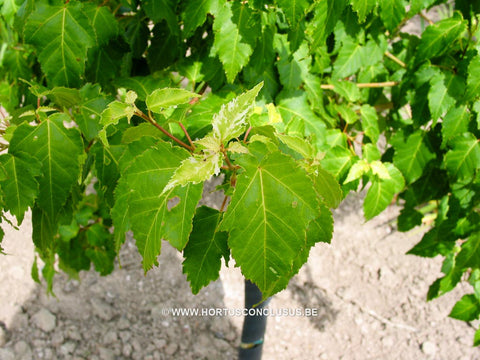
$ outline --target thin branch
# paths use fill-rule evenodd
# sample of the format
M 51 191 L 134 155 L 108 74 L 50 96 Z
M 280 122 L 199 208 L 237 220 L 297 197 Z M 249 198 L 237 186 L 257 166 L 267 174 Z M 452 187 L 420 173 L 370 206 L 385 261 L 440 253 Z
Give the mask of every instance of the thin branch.
M 185 143 L 170 133 L 161 126 L 153 119 L 145 114 L 141 111 L 137 109 L 136 108 L 135 114 L 153 125 L 154 126 L 168 137 L 177 143 L 191 152 L 195 151 L 194 150 L 191 146 Z
M 417 14 L 431 25 L 435 24 L 434 23 L 433 21 L 426 16 L 423 12 L 420 12 Z
M 404 68 L 408 67 L 407 66 L 405 63 L 389 52 L 387 50 L 384 54 L 399 65 Z
M 357 88 L 374 88 L 391 87 L 395 86 L 399 84 L 399 82 L 393 81 L 389 81 L 387 82 L 367 83 L 356 83 Z M 320 86 L 322 90 L 323 89 L 330 90 L 334 90 L 335 86 L 332 84 L 323 84 Z
M 228 156 L 227 152 L 222 145 L 222 149 L 221 150 L 224 156 L 224 158 L 229 170 L 234 171 L 239 168 L 238 167 L 238 166 L 233 165 L 230 160 Z
M 187 130 L 184 125 L 180 122 L 179 123 L 179 124 L 187 138 L 191 147 L 193 150 L 194 152 L 195 148 L 195 145 L 194 145 L 190 136 Z
M 225 207 L 227 203 L 228 197 L 226 194 L 225 196 L 220 209 L 219 211 L 222 212 L 225 210 Z
M 251 125 L 247 130 L 244 137 L 243 142 L 246 143 L 247 141 L 247 139 L 251 130 L 252 130 L 252 129 Z

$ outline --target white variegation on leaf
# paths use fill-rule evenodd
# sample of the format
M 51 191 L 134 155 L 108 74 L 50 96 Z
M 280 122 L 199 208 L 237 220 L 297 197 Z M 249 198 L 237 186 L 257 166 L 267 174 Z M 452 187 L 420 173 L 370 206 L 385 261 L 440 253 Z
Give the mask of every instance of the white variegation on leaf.
M 106 133 L 106 129 L 111 125 L 116 125 L 121 119 L 126 117 L 129 123 L 135 113 L 136 107 L 132 104 L 115 101 L 110 103 L 106 109 L 102 113 L 101 118 L 101 122 L 104 126 L 102 130 L 98 134 L 101 140 L 104 145 L 108 146 L 108 142 Z M 131 94 L 126 94 L 130 101 L 135 97 Z
M 370 164 L 368 164 L 365 160 L 361 160 L 357 162 L 356 162 L 350 169 L 347 177 L 343 183 L 347 183 L 358 179 L 367 173 L 371 168 Z
M 240 95 L 224 105 L 218 113 L 214 115 L 212 124 L 214 136 L 220 139 L 225 144 L 230 140 L 239 136 L 244 132 L 247 123 L 246 121 L 248 116 L 254 107 L 255 103 L 255 99 L 263 85 L 263 82 L 262 82 L 250 90 Z
M 248 149 L 239 142 L 232 142 L 229 146 L 227 150 L 228 151 L 234 153 L 241 153 L 246 154 L 248 153 Z
M 195 144 L 201 146 L 207 150 L 214 152 L 220 152 L 221 147 L 221 143 L 220 139 L 216 138 L 213 134 L 210 134 L 199 140 L 195 141 Z
M 383 162 L 379 161 L 373 161 L 370 165 L 373 174 L 376 175 L 381 179 L 388 180 L 386 179 L 391 179 L 391 177 L 387 168 Z
M 190 183 L 197 184 L 209 179 L 214 175 L 219 175 L 222 159 L 220 152 L 207 155 L 195 155 L 183 160 L 180 166 L 176 170 L 174 174 L 165 187 L 162 194 L 179 185 L 184 186 Z
M 134 104 L 138 97 L 137 93 L 133 91 L 128 91 L 125 97 L 125 103 L 132 105 Z

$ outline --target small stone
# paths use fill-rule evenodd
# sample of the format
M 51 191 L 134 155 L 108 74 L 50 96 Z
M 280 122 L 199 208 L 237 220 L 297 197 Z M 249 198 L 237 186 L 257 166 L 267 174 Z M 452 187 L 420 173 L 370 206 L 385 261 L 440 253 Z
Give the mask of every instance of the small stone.
M 108 331 L 103 338 L 103 344 L 108 345 L 116 342 L 118 339 L 117 333 L 115 331 L 111 330 L 112 331 Z
M 131 341 L 131 345 L 132 345 L 134 349 L 137 353 L 143 350 L 143 348 L 139 341 L 135 338 Z
M 122 351 L 122 355 L 128 358 L 131 356 L 133 350 L 131 345 L 127 343 L 123 345 Z
M 99 356 L 101 360 L 115 360 L 115 355 L 113 351 L 109 349 L 102 347 L 100 347 L 99 350 Z
M 131 337 L 131 332 L 125 331 L 123 331 L 119 333 L 119 335 L 123 343 L 127 343 L 128 341 Z
M 0 348 L 0 359 L 5 360 L 15 360 L 15 354 L 9 349 L 4 348 Z
M 178 348 L 178 345 L 174 343 L 170 343 L 165 349 L 165 353 L 169 355 L 174 355 Z
M 110 305 L 100 299 L 96 298 L 91 298 L 90 302 L 92 306 L 93 312 L 96 316 L 104 320 L 109 321 L 113 318 L 114 314 L 112 309 Z
M 55 358 L 55 354 L 53 350 L 50 348 L 45 348 L 44 351 L 44 356 L 42 356 L 46 359 L 53 359 Z
M 117 323 L 117 328 L 120 330 L 124 330 L 129 328 L 130 327 L 130 323 L 126 317 L 122 316 Z
M 45 332 L 50 332 L 55 329 L 56 325 L 56 317 L 51 312 L 44 308 L 40 310 L 32 316 L 32 320 L 35 325 L 40 329 Z
M 51 338 L 51 344 L 55 347 L 59 347 L 64 341 L 64 337 L 62 333 L 54 333 Z
M 29 345 L 24 341 L 18 341 L 14 346 L 15 355 L 15 359 L 22 360 L 32 359 L 33 357 L 32 351 Z
M 162 349 L 167 345 L 167 341 L 164 339 L 156 339 L 152 342 L 154 342 L 156 349 Z
M 421 349 L 424 354 L 428 356 L 434 356 L 436 353 L 436 346 L 433 342 L 427 341 L 426 341 L 421 344 Z
M 66 332 L 66 337 L 72 340 L 79 341 L 83 340 L 82 339 L 82 337 L 78 330 L 79 329 L 73 328 L 68 328 Z
M 68 341 L 62 345 L 61 346 L 59 350 L 60 353 L 66 357 L 74 352 L 76 347 L 76 343 L 71 341 Z

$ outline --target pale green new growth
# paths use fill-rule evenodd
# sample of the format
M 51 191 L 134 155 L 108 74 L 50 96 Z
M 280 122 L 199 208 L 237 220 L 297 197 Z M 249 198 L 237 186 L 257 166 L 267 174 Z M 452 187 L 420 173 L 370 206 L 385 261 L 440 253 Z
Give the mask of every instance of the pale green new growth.
M 254 106 L 256 97 L 263 86 L 262 82 L 250 90 L 240 95 L 225 105 L 222 105 L 220 112 L 214 115 L 212 124 L 213 130 L 213 135 L 217 138 L 225 145 L 230 140 L 239 136 L 245 131 L 246 122 L 247 118 Z

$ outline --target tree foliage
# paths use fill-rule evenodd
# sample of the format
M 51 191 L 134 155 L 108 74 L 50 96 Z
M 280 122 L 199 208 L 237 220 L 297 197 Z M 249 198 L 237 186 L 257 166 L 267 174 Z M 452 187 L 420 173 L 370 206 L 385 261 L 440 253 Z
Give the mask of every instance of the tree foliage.
M 431 228 L 408 253 L 426 257 L 444 256 L 443 276 L 431 285 L 428 295 L 429 300 L 449 291 L 466 278 L 474 289 L 457 303 L 449 316 L 469 322 L 480 317 L 480 191 L 480 48 L 480 8 L 474 1 L 416 0 L 263 0 L 241 1 L 211 0 L 69 0 L 1 0 L 0 99 L 4 114 L 0 162 L 0 200 L 3 222 L 8 211 L 21 223 L 26 209 L 32 208 L 33 238 L 38 256 L 44 261 L 43 274 L 51 291 L 56 265 L 73 276 L 93 265 L 102 275 L 111 272 L 126 232 L 132 230 L 146 271 L 156 264 L 163 238 L 184 254 L 183 269 L 195 293 L 217 277 L 222 259 L 232 258 L 245 276 L 259 286 L 265 298 L 285 288 L 289 280 L 307 260 L 310 248 L 320 241 L 330 242 L 333 221 L 330 212 L 351 190 L 368 189 L 363 206 L 367 220 L 379 214 L 395 200 L 402 208 L 397 225 L 404 232 L 424 223 Z M 198 206 L 205 180 L 223 173 L 225 200 L 221 210 Z M 425 11 L 435 6 L 443 6 L 445 17 L 430 23 Z M 406 33 L 405 25 L 421 16 L 421 35 Z

